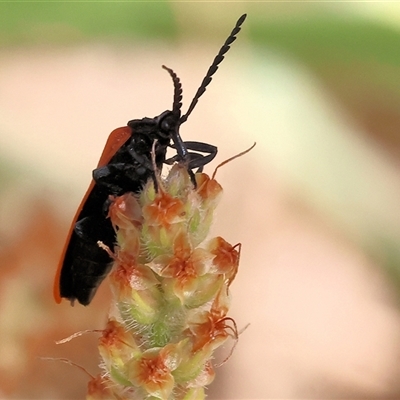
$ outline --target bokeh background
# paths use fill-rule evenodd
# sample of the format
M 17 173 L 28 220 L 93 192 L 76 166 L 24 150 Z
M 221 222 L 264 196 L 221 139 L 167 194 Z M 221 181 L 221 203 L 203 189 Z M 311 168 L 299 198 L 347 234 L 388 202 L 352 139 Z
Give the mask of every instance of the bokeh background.
M 161 67 L 162 63 L 176 70 L 183 83 L 185 111 L 211 62 L 240 14 L 249 13 L 241 34 L 181 132 L 185 140 L 207 141 L 219 147 L 218 159 L 207 168 L 210 173 L 218 163 L 258 142 L 254 151 L 218 170 L 218 178 L 225 191 L 212 232 L 243 246 L 240 271 L 232 287 L 233 301 L 231 314 L 241 329 L 249 323 L 228 363 L 217 370 L 217 377 L 209 392 L 209 399 L 369 399 L 400 398 L 400 211 L 400 5 L 393 3 L 213 2 L 1 2 L 0 7 L 0 397 L 5 398 L 75 399 L 85 397 L 88 376 L 79 369 L 44 357 L 66 357 L 94 374 L 98 373 L 97 333 L 90 333 L 60 346 L 54 342 L 78 331 L 103 328 L 110 296 L 106 281 L 89 307 L 56 305 L 52 299 L 52 281 L 71 218 L 88 185 L 109 132 L 131 119 L 156 116 L 171 106 L 173 90 L 170 78 Z

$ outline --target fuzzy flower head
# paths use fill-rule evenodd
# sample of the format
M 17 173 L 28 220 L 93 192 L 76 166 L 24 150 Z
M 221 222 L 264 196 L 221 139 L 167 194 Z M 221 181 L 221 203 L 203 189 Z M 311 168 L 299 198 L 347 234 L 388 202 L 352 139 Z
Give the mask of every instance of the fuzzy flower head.
M 129 398 L 150 400 L 200 400 L 205 398 L 205 386 L 213 381 L 215 373 L 212 361 L 214 351 L 230 338 L 237 340 L 238 335 L 235 321 L 228 314 L 230 300 L 229 289 L 237 273 L 240 255 L 240 244 L 232 245 L 220 236 L 205 241 L 210 229 L 215 208 L 222 192 L 221 186 L 213 179 L 202 173 L 195 175 L 195 186 L 185 167 L 175 164 L 165 179 L 157 179 L 157 191 L 151 179 L 138 194 L 129 193 L 110 199 L 109 216 L 116 232 L 117 242 L 111 255 L 115 261 L 110 277 L 115 306 L 107 326 L 99 343 L 104 369 L 104 382 L 112 382 L 111 390 L 115 399 Z

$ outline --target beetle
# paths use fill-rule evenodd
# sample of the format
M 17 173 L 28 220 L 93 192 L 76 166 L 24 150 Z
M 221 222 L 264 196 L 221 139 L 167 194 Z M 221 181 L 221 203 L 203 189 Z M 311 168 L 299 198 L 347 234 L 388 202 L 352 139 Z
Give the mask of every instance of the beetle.
M 201 142 L 183 141 L 179 132 L 180 125 L 186 121 L 209 84 L 228 50 L 236 38 L 246 17 L 246 13 L 238 19 L 235 26 L 216 56 L 194 97 L 186 113 L 181 116 L 182 100 L 182 87 L 179 79 L 172 69 L 162 66 L 171 76 L 174 86 L 174 91 L 172 111 L 168 110 L 153 118 L 134 119 L 128 122 L 127 126 L 115 129 L 109 136 L 97 166 L 93 171 L 91 183 L 76 212 L 69 230 L 57 270 L 54 285 L 54 299 L 59 304 L 64 297 L 73 304 L 76 299 L 81 305 L 88 305 L 92 300 L 99 286 L 111 269 L 112 261 L 108 253 L 98 246 L 98 240 L 113 250 L 115 239 L 115 232 L 107 215 L 110 195 L 119 196 L 127 192 L 139 192 L 148 179 L 153 178 L 156 186 L 155 173 L 152 161 L 152 150 L 154 142 L 155 168 L 161 171 L 163 164 L 171 164 L 176 161 L 184 163 L 194 184 L 194 169 L 200 170 L 216 156 L 218 150 L 215 146 Z M 176 150 L 176 155 L 168 159 L 166 157 L 168 146 Z

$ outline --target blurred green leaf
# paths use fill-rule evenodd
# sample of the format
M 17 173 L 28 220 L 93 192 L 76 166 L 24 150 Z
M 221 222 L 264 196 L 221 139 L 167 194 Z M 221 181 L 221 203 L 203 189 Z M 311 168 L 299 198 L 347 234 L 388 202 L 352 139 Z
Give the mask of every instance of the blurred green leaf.
M 316 74 L 347 111 L 360 122 L 361 126 L 396 157 L 400 156 L 400 48 L 400 32 L 388 25 L 367 19 L 355 14 L 350 16 L 343 14 L 332 14 L 326 13 L 305 13 L 298 17 L 268 20 L 257 17 L 249 24 L 253 41 L 263 47 L 274 48 L 279 52 L 294 57 Z
M 350 17 L 322 14 L 304 16 L 282 21 L 276 20 L 255 20 L 251 25 L 252 38 L 259 43 L 271 45 L 288 51 L 310 65 L 342 62 L 345 63 L 354 60 L 379 62 L 391 65 L 400 65 L 399 40 L 400 34 L 388 26 L 355 16 Z
M 17 45 L 73 43 L 95 38 L 124 37 L 152 38 L 157 37 L 174 37 L 176 29 L 172 11 L 168 2 L 111 2 L 14 2 L 0 3 L 0 45 L 4 46 Z

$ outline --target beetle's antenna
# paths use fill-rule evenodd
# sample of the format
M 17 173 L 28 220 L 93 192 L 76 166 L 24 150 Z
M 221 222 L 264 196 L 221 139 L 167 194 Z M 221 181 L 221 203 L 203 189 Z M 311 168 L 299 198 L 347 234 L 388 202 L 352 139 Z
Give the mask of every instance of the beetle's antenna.
M 236 40 L 236 35 L 241 31 L 241 26 L 245 20 L 247 15 L 243 14 L 238 20 L 236 24 L 231 33 L 219 51 L 202 82 L 195 95 L 185 115 L 180 118 L 180 124 L 184 123 L 188 118 L 188 117 L 195 107 L 199 99 L 203 94 L 206 90 L 206 88 L 212 80 L 212 76 L 215 74 L 218 69 L 219 64 L 223 61 L 225 53 L 230 49 L 230 45 Z
M 162 68 L 166 70 L 170 75 L 173 81 L 174 87 L 173 107 L 172 112 L 175 115 L 179 118 L 181 110 L 182 104 L 182 86 L 179 78 L 173 70 L 169 68 L 162 64 Z

